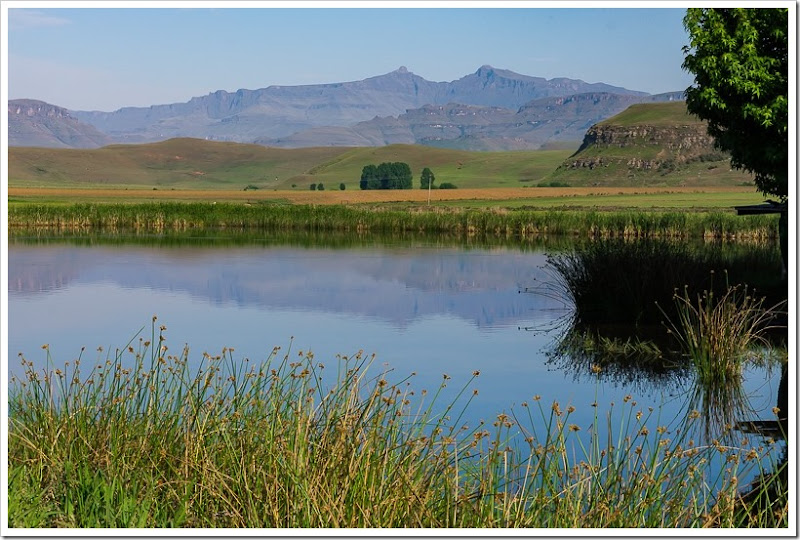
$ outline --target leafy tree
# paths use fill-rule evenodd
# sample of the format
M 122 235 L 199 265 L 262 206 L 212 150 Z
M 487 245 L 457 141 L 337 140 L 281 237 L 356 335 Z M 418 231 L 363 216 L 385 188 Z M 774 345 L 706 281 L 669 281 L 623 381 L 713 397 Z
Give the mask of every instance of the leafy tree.
M 362 190 L 373 189 L 380 189 L 380 182 L 378 176 L 378 171 L 375 165 L 369 164 L 362 169 L 362 173 L 360 181 L 360 187 Z
M 323 183 L 319 183 L 317 186 L 317 190 L 319 191 L 323 191 L 325 188 Z
M 344 189 L 345 191 L 346 187 L 344 183 L 340 183 L 339 188 L 339 189 L 343 191 Z
M 315 183 L 313 183 L 309 185 L 311 191 L 315 191 L 317 188 L 317 184 Z
M 720 8 L 689 8 L 683 21 L 690 38 L 690 45 L 683 48 L 684 56 L 683 68 L 695 75 L 695 83 L 686 90 L 686 103 L 690 112 L 707 121 L 709 134 L 713 136 L 717 147 L 730 152 L 732 166 L 752 172 L 759 192 L 786 200 L 788 192 L 788 9 Z
M 434 188 L 433 184 L 435 181 L 435 177 L 432 171 L 426 166 L 422 171 L 420 179 L 420 189 L 428 189 L 429 187 Z

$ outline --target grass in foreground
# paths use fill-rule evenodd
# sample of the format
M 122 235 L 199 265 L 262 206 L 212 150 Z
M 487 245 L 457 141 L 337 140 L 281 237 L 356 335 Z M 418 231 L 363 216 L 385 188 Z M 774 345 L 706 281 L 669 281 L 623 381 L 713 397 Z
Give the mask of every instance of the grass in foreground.
M 392 383 L 385 372 L 369 375 L 370 360 L 359 353 L 327 368 L 309 353 L 274 350 L 264 362 L 234 361 L 230 348 L 218 356 L 204 354 L 199 367 L 189 369 L 189 349 L 172 355 L 154 318 L 152 336 L 92 362 L 81 359 L 55 369 L 48 352 L 49 367 L 39 374 L 24 358 L 25 378 L 12 380 L 9 396 L 9 526 L 14 527 L 628 527 L 787 526 L 787 500 L 747 505 L 737 490 L 737 479 L 751 469 L 764 472 L 772 465 L 762 461 L 763 449 L 715 445 L 697 446 L 688 437 L 689 431 L 671 432 L 664 426 L 650 433 L 645 425 L 652 412 L 638 410 L 632 400 L 605 419 L 596 414 L 589 444 L 582 444 L 570 419 L 572 407 L 563 410 L 559 404 L 522 405 L 521 415 L 498 414 L 493 426 L 461 427 L 461 414 L 471 401 L 470 378 L 452 404 L 437 404 L 438 393 L 417 395 L 407 379 Z M 721 452 L 728 458 L 718 477 L 709 477 L 708 463 Z M 597 435 L 607 426 L 608 441 Z

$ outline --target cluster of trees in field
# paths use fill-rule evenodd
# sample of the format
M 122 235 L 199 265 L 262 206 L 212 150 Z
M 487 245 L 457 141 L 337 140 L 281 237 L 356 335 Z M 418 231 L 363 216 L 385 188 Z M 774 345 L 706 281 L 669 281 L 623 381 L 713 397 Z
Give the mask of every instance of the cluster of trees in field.
M 360 182 L 360 188 L 363 190 L 378 189 L 411 189 L 413 176 L 409 164 L 402 162 L 385 162 L 376 166 L 375 164 L 366 165 L 362 170 Z
M 411 189 L 413 185 L 413 176 L 410 166 L 403 162 L 385 162 L 378 165 L 370 164 L 363 167 L 359 186 L 362 190 L 379 189 Z M 422 171 L 420 178 L 420 189 L 435 189 L 435 174 L 426 166 Z M 437 187 L 443 189 L 457 187 L 451 183 L 444 183 Z

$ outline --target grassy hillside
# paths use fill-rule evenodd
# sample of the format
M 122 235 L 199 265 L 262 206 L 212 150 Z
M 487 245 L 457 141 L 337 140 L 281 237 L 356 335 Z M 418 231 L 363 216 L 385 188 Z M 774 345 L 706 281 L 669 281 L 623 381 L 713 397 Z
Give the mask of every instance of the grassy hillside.
M 295 176 L 342 153 L 343 149 L 327 148 L 315 148 L 293 151 L 246 144 L 214 142 L 197 139 L 180 138 L 157 143 L 137 145 L 114 145 L 88 150 L 10 147 L 9 152 L 9 186 L 98 187 L 163 187 L 209 189 L 241 189 L 250 184 L 269 187 L 289 177 Z
M 428 167 L 435 173 L 435 187 L 444 182 L 454 183 L 460 188 L 505 187 L 520 187 L 540 180 L 552 171 L 572 152 L 568 150 L 522 151 L 510 152 L 472 152 L 411 145 L 391 145 L 389 146 L 351 149 L 331 161 L 315 167 L 307 174 L 283 183 L 281 187 L 288 188 L 294 183 L 305 188 L 312 182 L 324 182 L 326 189 L 337 188 L 340 182 L 347 184 L 348 189 L 357 189 L 362 170 L 365 165 L 399 161 L 409 163 L 414 177 L 414 188 L 419 188 L 419 175 L 424 167 Z
M 684 101 L 674 102 L 635 104 L 621 113 L 591 127 L 579 151 L 567 158 L 545 181 L 575 186 L 629 186 L 633 187 L 714 186 L 752 185 L 752 175 L 731 168 L 729 155 L 715 148 L 711 137 L 707 134 L 705 122 L 688 113 Z
M 415 188 L 422 168 L 430 167 L 436 175 L 436 183 L 451 182 L 461 187 L 516 187 L 538 181 L 553 170 L 572 152 L 565 150 L 483 153 L 431 148 L 422 146 L 398 145 L 376 148 L 321 148 L 284 149 L 182 138 L 157 143 L 136 145 L 114 145 L 91 150 L 9 147 L 9 185 L 20 187 L 144 187 L 184 189 L 227 189 L 240 190 L 252 185 L 260 189 L 308 189 L 311 183 L 324 183 L 327 189 L 337 189 L 342 182 L 350 189 L 357 189 L 363 165 L 388 161 L 404 161 L 412 167 Z
M 686 125 L 700 125 L 705 126 L 705 122 L 687 111 L 685 102 L 681 101 L 650 103 L 636 104 L 632 105 L 622 112 L 604 121 L 597 123 L 601 126 L 611 125 L 625 127 L 645 125 L 672 127 Z

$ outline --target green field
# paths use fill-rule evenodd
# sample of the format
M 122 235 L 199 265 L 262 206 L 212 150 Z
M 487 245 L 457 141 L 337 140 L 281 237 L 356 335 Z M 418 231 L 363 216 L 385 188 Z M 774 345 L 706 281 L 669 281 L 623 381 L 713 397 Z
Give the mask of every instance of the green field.
M 764 196 L 754 191 L 728 192 L 712 191 L 647 193 L 585 194 L 547 196 L 498 200 L 468 200 L 446 201 L 439 204 L 443 206 L 467 208 L 549 209 L 568 209 L 606 210 L 635 209 L 642 211 L 652 211 L 682 209 L 694 212 L 718 210 L 727 210 L 732 211 L 735 206 L 759 204 L 763 202 Z M 392 206 L 401 207 L 406 203 L 396 203 Z

